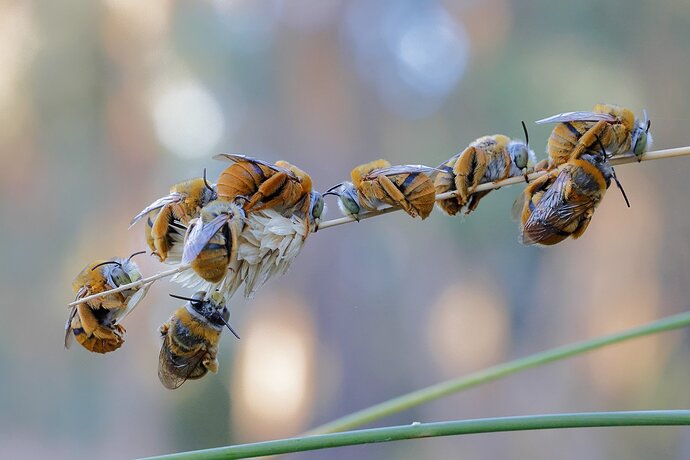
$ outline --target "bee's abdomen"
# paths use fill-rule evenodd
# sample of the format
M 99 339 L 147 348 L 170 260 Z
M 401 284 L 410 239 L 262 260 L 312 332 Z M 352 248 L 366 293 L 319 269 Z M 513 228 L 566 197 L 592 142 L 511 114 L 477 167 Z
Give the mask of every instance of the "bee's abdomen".
M 218 282 L 222 280 L 226 273 L 229 262 L 229 252 L 226 245 L 217 243 L 208 243 L 204 249 L 191 264 L 192 267 L 197 274 L 205 280 L 211 282 Z

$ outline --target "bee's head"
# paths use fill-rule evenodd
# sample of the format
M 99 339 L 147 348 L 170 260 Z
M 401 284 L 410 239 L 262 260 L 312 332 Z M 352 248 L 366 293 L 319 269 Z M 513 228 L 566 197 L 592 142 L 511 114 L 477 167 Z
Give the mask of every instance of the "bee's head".
M 520 169 L 524 169 L 529 166 L 533 166 L 537 163 L 535 153 L 529 147 L 529 139 L 527 129 L 523 120 L 522 124 L 525 136 L 525 141 L 517 140 L 511 140 L 508 146 L 509 155 L 514 164 Z
M 313 220 L 315 221 L 319 221 L 324 212 L 325 208 L 325 204 L 323 196 L 320 192 L 316 191 L 311 191 L 311 200 L 310 204 L 309 213 Z
M 339 206 L 345 215 L 356 215 L 360 213 L 361 207 L 357 196 L 357 192 L 352 182 L 347 181 L 330 188 L 323 196 L 330 195 L 335 195 L 339 197 Z
M 632 150 L 636 157 L 641 157 L 652 144 L 652 136 L 650 132 L 651 121 L 648 118 L 646 110 L 644 110 L 644 120 L 636 120 L 635 126 L 632 133 Z
M 92 271 L 102 266 L 103 275 L 111 286 L 116 287 L 134 282 L 140 280 L 142 277 L 141 273 L 137 265 L 131 260 L 134 256 L 145 253 L 145 251 L 134 252 L 128 259 L 118 258 L 114 258 L 108 261 L 100 263 L 92 267 Z
M 205 187 L 203 191 L 201 203 L 206 204 L 217 199 L 217 189 L 216 184 L 211 184 L 207 181 L 206 172 L 206 168 L 204 168 L 203 173 L 203 179 Z
M 225 300 L 222 294 L 218 291 L 214 291 L 208 299 L 206 291 L 198 291 L 191 297 L 187 297 L 170 294 L 171 297 L 188 301 L 187 310 L 199 319 L 203 318 L 203 320 L 218 330 L 225 326 L 239 339 L 238 335 L 228 323 L 229 317 L 229 312 L 225 304 Z

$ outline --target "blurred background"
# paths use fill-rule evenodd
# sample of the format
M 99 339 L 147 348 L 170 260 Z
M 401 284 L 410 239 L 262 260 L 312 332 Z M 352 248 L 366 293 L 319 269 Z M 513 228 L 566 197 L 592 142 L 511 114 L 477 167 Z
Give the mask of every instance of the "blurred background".
M 548 1 L 205 0 L 0 1 L 0 232 L 2 315 L 0 334 L 0 458 L 127 458 L 290 436 L 350 412 L 433 383 L 551 347 L 620 330 L 688 309 L 690 260 L 689 159 L 683 158 L 620 167 L 618 172 L 633 205 L 629 210 L 615 188 L 608 193 L 584 238 L 547 249 L 520 246 L 509 209 L 521 186 L 494 191 L 469 218 L 450 218 L 437 211 L 424 223 L 399 213 L 313 234 L 288 275 L 270 281 L 252 301 L 234 300 L 231 317 L 243 340 L 224 335 L 218 373 L 168 392 L 155 375 L 160 345 L 157 329 L 178 305 L 167 293 L 191 294 L 165 280 L 155 285 L 142 305 L 125 323 L 128 331 L 123 349 L 105 356 L 91 354 L 76 344 L 66 352 L 61 344 L 73 277 L 90 261 L 145 249 L 142 226 L 127 231 L 130 218 L 178 181 L 201 175 L 204 167 L 214 179 L 226 165 L 210 159 L 219 152 L 241 152 L 272 161 L 284 158 L 308 171 L 321 191 L 347 178 L 353 166 L 382 156 L 394 163 L 439 164 L 481 135 L 499 133 L 521 137 L 520 119 L 528 122 L 532 146 L 542 158 L 550 128 L 531 121 L 565 111 L 590 109 L 598 101 L 649 111 L 657 149 L 690 145 L 690 3 L 684 0 Z M 689 408 L 690 335 L 683 331 L 638 340 L 524 373 L 379 421 L 376 425 L 553 412 Z M 690 458 L 690 429 L 633 428 L 482 435 L 349 448 L 296 455 L 290 458 L 530 458 L 535 459 Z M 137 259 L 146 276 L 166 268 L 151 258 Z M 340 216 L 334 201 L 328 201 L 330 218 Z

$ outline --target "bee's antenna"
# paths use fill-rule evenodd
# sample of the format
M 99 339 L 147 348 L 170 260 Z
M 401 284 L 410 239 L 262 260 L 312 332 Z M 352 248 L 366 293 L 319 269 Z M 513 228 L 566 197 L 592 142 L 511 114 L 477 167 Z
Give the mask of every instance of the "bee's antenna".
M 621 184 L 616 175 L 615 170 L 612 166 L 611 168 L 613 177 L 616 184 L 623 196 L 627 206 L 629 208 L 631 207 L 627 196 Z M 602 154 L 605 160 L 607 158 L 605 150 L 599 136 L 596 136 L 597 141 L 602 151 Z
M 107 261 L 100 263 L 91 268 L 92 271 L 99 267 L 110 264 L 114 264 L 120 266 L 120 268 L 122 268 L 122 264 L 119 262 L 112 260 L 114 261 Z
M 616 182 L 617 186 L 620 190 L 625 200 L 627 207 L 630 208 L 630 203 L 626 194 L 621 184 L 616 175 L 615 170 L 612 166 L 612 170 L 614 181 Z
M 328 189 L 322 196 L 332 195 L 339 196 L 339 194 L 333 191 L 344 184 L 342 182 Z
M 223 317 L 219 312 L 219 316 L 221 320 L 225 325 L 238 340 L 240 339 L 240 337 L 237 333 L 232 327 Z
M 133 257 L 141 254 L 145 254 L 147 252 L 145 251 L 139 251 L 130 255 L 129 257 L 126 261 L 126 263 L 129 263 Z
M 608 158 L 606 152 L 606 151 L 600 138 L 598 135 L 595 135 L 595 139 L 596 138 L 600 148 L 602 157 L 603 159 L 607 159 Z
M 205 186 L 212 192 L 214 191 L 212 187 L 210 185 L 207 180 L 206 173 L 206 168 L 204 168 L 203 171 L 203 178 Z
M 189 301 L 195 303 L 199 303 L 203 300 L 191 298 L 177 295 L 173 294 L 169 294 L 169 296 L 177 299 Z
M 529 145 L 529 138 L 528 131 L 526 127 L 526 125 L 524 121 L 521 121 L 521 122 L 525 136 L 525 143 L 528 147 Z

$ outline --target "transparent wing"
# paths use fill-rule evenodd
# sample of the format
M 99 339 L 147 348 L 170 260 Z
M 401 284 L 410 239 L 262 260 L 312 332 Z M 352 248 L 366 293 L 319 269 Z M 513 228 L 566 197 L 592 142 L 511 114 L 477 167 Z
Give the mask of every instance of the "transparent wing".
M 201 349 L 191 356 L 182 356 L 176 355 L 170 351 L 169 347 L 164 343 L 161 348 L 159 356 L 158 376 L 162 384 L 169 389 L 177 389 L 190 378 L 199 378 L 207 373 L 207 369 L 200 365 L 206 351 Z M 168 341 L 167 337 L 163 340 Z
M 555 115 L 554 116 L 542 119 L 535 122 L 536 124 L 557 123 L 575 121 L 600 121 L 615 122 L 618 120 L 611 114 L 582 111 L 578 111 L 576 112 L 568 112 Z
M 169 204 L 181 201 L 184 198 L 182 194 L 176 193 L 172 193 L 168 195 L 163 197 L 162 197 L 155 201 L 145 208 L 134 217 L 130 223 L 129 229 L 133 226 L 146 215 L 150 212 L 154 210 L 159 209 L 168 204 Z
M 553 235 L 577 220 L 589 209 L 594 205 L 593 200 L 585 197 L 578 200 L 566 200 L 565 193 L 567 184 L 570 179 L 570 173 L 568 169 L 563 169 L 554 182 L 545 192 L 525 224 L 523 231 L 523 243 L 528 244 L 534 244 Z
M 207 223 L 199 219 L 190 223 L 189 232 L 186 238 L 181 262 L 184 264 L 189 264 L 198 256 L 206 245 L 211 239 L 220 229 L 227 222 L 228 216 L 223 213 Z
M 134 309 L 146 295 L 148 291 L 152 285 L 152 283 L 147 283 L 139 288 L 133 295 L 129 297 L 125 311 L 120 315 L 116 322 L 118 324 L 122 322 Z
M 525 199 L 524 189 L 516 198 L 512 206 L 511 212 L 511 216 L 514 221 L 520 221 L 521 215 L 524 207 Z
M 277 172 L 284 172 L 293 177 L 296 177 L 293 172 L 285 168 L 280 167 L 274 164 L 255 158 L 246 155 L 238 154 L 218 154 L 213 157 L 213 159 L 223 161 L 227 161 L 235 163 L 244 162 L 248 162 L 262 165 L 271 169 Z
M 64 344 L 65 348 L 69 349 L 73 340 L 72 330 L 71 323 L 73 319 L 77 313 L 77 304 L 71 308 L 67 321 L 65 325 L 65 335 Z M 75 297 L 75 301 L 80 299 L 84 297 L 89 293 L 88 288 L 84 286 L 80 288 Z
M 399 165 L 386 168 L 377 169 L 370 172 L 367 176 L 369 178 L 377 177 L 383 175 L 387 176 L 406 173 L 426 173 L 428 174 L 442 172 L 444 171 L 440 169 L 422 165 Z
M 66 349 L 69 349 L 73 341 L 73 337 L 71 323 L 73 319 L 77 313 L 77 306 L 73 306 L 68 317 L 67 321 L 65 325 L 65 332 L 64 345 Z

